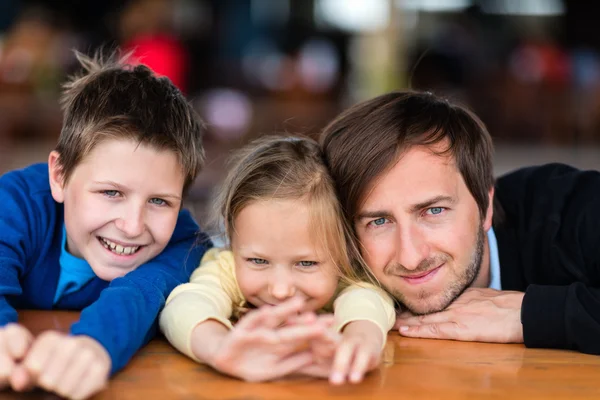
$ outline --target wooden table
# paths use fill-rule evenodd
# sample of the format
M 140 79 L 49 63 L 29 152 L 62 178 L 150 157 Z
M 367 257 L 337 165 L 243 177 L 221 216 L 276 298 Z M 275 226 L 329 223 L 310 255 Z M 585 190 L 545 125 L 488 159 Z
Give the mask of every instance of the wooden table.
M 600 399 L 600 357 L 565 351 L 526 349 L 521 345 L 505 345 L 429 340 L 407 339 L 391 333 L 385 350 L 383 365 L 361 384 L 332 387 L 325 380 L 299 379 L 257 384 L 246 383 L 220 375 L 209 368 L 195 363 L 178 353 L 162 338 L 156 339 L 138 353 L 127 367 L 113 378 L 108 388 L 93 399 L 139 400 L 164 399 L 229 399 L 233 400 L 290 399 L 348 398 L 353 399 L 511 399 Z M 21 311 L 21 322 L 36 333 L 49 328 L 66 330 L 79 314 L 66 312 Z M 38 391 L 23 395 L 9 392 L 0 392 L 0 399 L 56 399 L 53 395 Z

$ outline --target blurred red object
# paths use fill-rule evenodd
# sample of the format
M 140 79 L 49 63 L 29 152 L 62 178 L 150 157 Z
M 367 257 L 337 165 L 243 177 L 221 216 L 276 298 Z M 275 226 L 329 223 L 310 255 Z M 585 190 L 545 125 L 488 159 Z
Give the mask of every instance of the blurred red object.
M 187 91 L 186 82 L 188 66 L 188 55 L 186 50 L 182 44 L 175 38 L 165 34 L 144 36 L 135 37 L 125 43 L 122 48 L 126 52 L 132 51 L 131 64 L 144 64 L 154 71 L 157 75 L 168 77 L 184 94 Z

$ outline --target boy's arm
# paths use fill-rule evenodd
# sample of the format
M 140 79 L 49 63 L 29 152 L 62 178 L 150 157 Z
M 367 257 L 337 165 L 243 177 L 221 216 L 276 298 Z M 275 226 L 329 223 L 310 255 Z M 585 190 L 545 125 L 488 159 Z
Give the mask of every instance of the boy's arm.
M 28 253 L 28 249 L 33 238 L 28 225 L 33 218 L 25 212 L 26 208 L 31 202 L 15 173 L 10 173 L 0 178 L 0 197 L 2 204 L 0 211 L 0 327 L 17 320 L 17 312 L 7 301 L 6 296 L 17 296 L 21 294 L 22 290 L 19 277 L 24 273 Z
M 396 315 L 392 298 L 382 289 L 366 283 L 362 283 L 361 286 L 356 285 L 352 285 L 344 289 L 336 299 L 334 303 L 335 326 L 340 333 L 349 323 L 356 321 L 369 321 L 378 326 L 382 335 L 382 347 L 386 342 L 388 332 L 394 325 Z
M 232 314 L 233 305 L 242 301 L 233 273 L 233 260 L 230 252 L 212 249 L 207 252 L 201 264 L 192 275 L 190 282 L 179 286 L 169 295 L 166 305 L 160 316 L 160 328 L 172 345 L 184 354 L 198 362 L 204 362 L 192 349 L 192 334 L 197 326 L 208 320 L 215 320 L 222 324 L 224 329 L 229 329 L 233 326 L 229 320 Z
M 177 285 L 187 281 L 192 270 L 199 262 L 206 249 L 212 245 L 208 237 L 204 234 L 198 239 L 198 226 L 187 211 L 181 211 L 172 239 L 169 244 L 161 254 L 123 277 L 113 280 L 96 301 L 82 311 L 80 320 L 71 327 L 71 335 L 86 335 L 98 341 L 108 352 L 112 361 L 111 374 L 120 370 L 141 347 L 155 335 L 157 317 L 168 295 Z

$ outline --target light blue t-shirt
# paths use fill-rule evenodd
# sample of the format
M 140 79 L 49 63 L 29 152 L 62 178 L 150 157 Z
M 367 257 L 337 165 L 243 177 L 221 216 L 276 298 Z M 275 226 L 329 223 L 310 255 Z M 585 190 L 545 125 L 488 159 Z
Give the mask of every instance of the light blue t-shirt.
M 490 261 L 490 283 L 489 288 L 498 290 L 502 290 L 501 285 L 500 264 L 497 241 L 493 228 L 490 228 L 487 233 L 488 241 L 489 245 Z
M 54 298 L 54 304 L 57 304 L 63 296 L 80 290 L 83 286 L 92 280 L 96 276 L 87 261 L 83 259 L 74 256 L 68 252 L 66 247 L 67 239 L 66 229 L 63 226 L 63 236 L 61 246 L 61 251 L 59 259 L 60 269 L 59 279 L 56 292 Z

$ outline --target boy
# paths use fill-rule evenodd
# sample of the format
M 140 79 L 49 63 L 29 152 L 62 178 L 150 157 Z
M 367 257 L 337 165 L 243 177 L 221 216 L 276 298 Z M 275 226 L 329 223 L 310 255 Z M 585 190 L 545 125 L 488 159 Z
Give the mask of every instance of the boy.
M 199 172 L 203 161 L 202 135 L 204 127 L 183 95 L 165 78 L 156 78 L 146 66 L 127 67 L 118 61 L 78 56 L 87 73 L 66 83 L 62 101 L 65 116 L 57 148 L 49 154 L 48 164 L 39 164 L 5 174 L 0 179 L 0 327 L 0 384 L 20 391 L 35 385 L 63 396 L 76 399 L 88 397 L 102 388 L 110 375 L 122 368 L 139 348 L 154 335 L 157 316 L 171 290 L 187 280 L 211 242 L 203 233 L 197 246 L 198 226 L 187 211 L 181 211 L 182 197 Z M 17 323 L 16 308 L 82 310 L 80 320 L 71 327 L 70 335 L 49 331 L 34 339 L 27 329 Z

